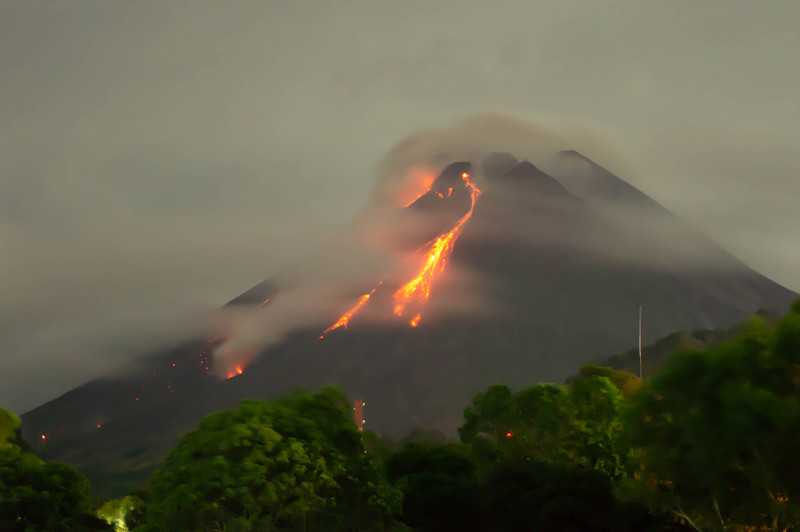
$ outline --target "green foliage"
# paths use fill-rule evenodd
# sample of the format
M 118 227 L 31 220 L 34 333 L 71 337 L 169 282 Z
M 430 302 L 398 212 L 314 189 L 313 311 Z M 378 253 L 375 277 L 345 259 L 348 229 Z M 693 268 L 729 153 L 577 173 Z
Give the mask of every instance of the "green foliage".
M 653 517 L 643 506 L 633 503 L 621 503 L 613 497 L 611 479 L 600 472 L 570 466 L 503 457 L 484 465 L 484 472 L 480 472 L 468 449 L 460 444 L 432 445 L 407 444 L 387 460 L 388 479 L 403 490 L 403 522 L 416 530 L 433 531 L 561 530 L 624 531 L 665 530 L 666 519 Z
M 143 489 L 135 489 L 131 493 L 124 497 L 110 500 L 106 502 L 98 508 L 97 515 L 108 523 L 113 526 L 116 532 L 123 532 L 140 530 L 144 524 L 147 505 L 150 499 L 149 492 Z
M 507 462 L 497 464 L 486 481 L 482 491 L 482 501 L 485 530 L 524 530 L 593 531 L 624 532 L 665 531 L 667 523 L 664 518 L 651 515 L 645 508 L 635 503 L 622 503 L 613 498 L 611 480 L 600 472 L 534 461 L 530 462 Z
M 455 445 L 443 445 L 410 443 L 387 459 L 387 473 L 389 481 L 398 486 L 403 492 L 403 521 L 409 526 L 423 530 L 449 531 L 478 530 L 481 517 L 479 506 L 480 500 L 475 465 L 462 449 Z
M 154 478 L 148 491 L 106 504 L 99 512 L 106 517 L 124 515 L 129 530 L 329 530 L 343 530 L 498 531 L 502 530 L 619 531 L 714 530 L 794 530 L 800 522 L 800 398 L 800 300 L 791 313 L 776 323 L 757 318 L 742 328 L 740 338 L 705 351 L 682 351 L 667 360 L 661 372 L 646 383 L 623 371 L 585 365 L 569 386 L 537 385 L 514 392 L 499 384 L 477 394 L 465 411 L 458 442 L 449 442 L 440 432 L 418 429 L 397 445 L 370 432 L 357 432 L 350 403 L 338 388 L 327 388 L 316 394 L 298 392 L 274 401 L 245 401 L 235 410 L 209 415 L 195 432 L 185 435 Z M 23 456 L 17 444 L 19 420 L 0 411 L 0 449 Z M 63 470 L 57 483 L 78 498 L 67 502 L 87 509 L 87 486 Z
M 148 505 L 151 499 L 150 492 L 145 489 L 140 488 L 134 490 L 124 498 L 128 501 L 127 511 L 124 518 L 126 527 L 131 531 L 139 530 L 143 527 L 146 521 L 146 514 Z
M 700 529 L 725 530 L 749 526 L 784 531 L 800 521 L 800 409 L 800 313 L 794 311 L 780 321 L 776 330 L 760 319 L 751 320 L 739 339 L 706 352 L 684 351 L 668 360 L 661 372 L 632 396 L 624 417 L 626 440 L 636 448 L 639 465 L 633 489 L 654 507 L 674 512 Z
M 98 508 L 97 515 L 109 524 L 113 526 L 116 532 L 126 532 L 132 528 L 128 524 L 127 516 L 135 510 L 136 506 L 136 502 L 131 495 L 125 497 L 111 500 L 106 502 Z
M 151 484 L 152 501 L 148 509 L 146 530 L 268 530 L 297 527 L 303 524 L 312 531 L 325 521 L 327 531 L 368 521 L 379 525 L 391 523 L 391 515 L 399 506 L 399 496 L 382 479 L 379 465 L 365 455 L 361 437 L 352 420 L 348 401 L 339 389 L 328 388 L 317 394 L 294 395 L 274 402 L 258 400 L 243 401 L 236 410 L 207 415 L 197 431 L 185 435 L 162 467 L 156 473 Z
M 20 424 L 19 418 L 14 414 L 8 411 L 0 409 L 0 449 L 6 448 L 11 446 L 11 440 L 16 437 L 16 432 L 19 428 Z
M 569 438 L 573 464 L 580 466 L 588 466 L 615 479 L 624 474 L 624 453 L 619 444 L 619 436 L 622 428 L 619 416 L 622 404 L 622 398 L 617 388 L 607 377 L 592 376 L 584 380 L 580 380 L 572 385 L 570 392 L 571 404 L 575 414 L 573 419 Z
M 20 431 L 20 419 L 13 413 L 0 408 L 0 451 L 5 450 L 16 449 L 21 452 L 29 453 L 33 452 L 29 445 L 22 437 Z
M 94 515 L 89 482 L 72 467 L 64 464 L 46 463 L 16 443 L 19 439 L 19 419 L 9 412 L 0 409 L 0 529 L 4 532 L 35 532 L 40 531 L 57 532 L 110 530 L 107 524 Z
M 612 493 L 612 480 L 622 475 L 623 453 L 619 450 L 620 412 L 623 397 L 608 377 L 584 373 L 571 387 L 538 385 L 513 393 L 507 386 L 495 385 L 476 395 L 464 414 L 464 423 L 459 430 L 461 444 L 409 441 L 387 459 L 388 479 L 403 491 L 403 523 L 420 530 L 615 530 L 663 530 L 664 520 L 655 518 L 641 505 L 617 502 Z
M 551 385 L 538 385 L 513 393 L 506 386 L 494 386 L 475 396 L 471 406 L 465 410 L 465 424 L 458 430 L 462 443 L 469 445 L 479 462 L 491 463 L 502 458 L 527 461 L 535 461 L 572 465 L 600 470 L 615 477 L 623 473 L 616 445 L 620 426 L 618 415 L 622 399 L 616 387 L 607 377 L 588 376 L 577 380 L 571 387 L 558 387 Z
M 574 379 L 571 384 L 575 384 L 594 376 L 605 377 L 615 385 L 619 392 L 624 397 L 628 397 L 638 389 L 642 382 L 642 379 L 626 371 L 619 370 L 608 367 L 604 367 L 591 364 L 586 364 L 580 368 L 578 375 Z

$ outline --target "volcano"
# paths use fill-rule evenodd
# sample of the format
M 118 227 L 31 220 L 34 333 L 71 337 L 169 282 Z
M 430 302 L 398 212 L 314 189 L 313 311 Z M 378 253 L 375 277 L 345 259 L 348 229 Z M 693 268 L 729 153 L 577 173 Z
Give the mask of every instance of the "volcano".
M 148 475 L 184 433 L 212 411 L 234 407 L 242 398 L 275 396 L 295 388 L 340 384 L 353 397 L 365 400 L 366 428 L 398 437 L 416 426 L 454 432 L 472 395 L 492 384 L 504 383 L 516 388 L 540 382 L 561 382 L 586 362 L 636 345 L 638 305 L 645 309 L 643 339 L 647 344 L 675 331 L 729 327 L 764 308 L 782 312 L 798 295 L 753 271 L 646 195 L 577 152 L 561 152 L 548 172 L 508 154 L 493 154 L 478 162 L 453 162 L 413 201 L 403 206 L 409 213 L 435 213 L 437 223 L 412 246 L 404 269 L 366 286 L 326 322 L 294 330 L 284 341 L 270 347 L 244 369 L 235 367 L 220 379 L 213 373 L 211 353 L 224 339 L 195 340 L 148 358 L 136 372 L 93 380 L 23 415 L 23 432 L 45 458 L 73 463 L 88 476 L 101 495 L 118 495 Z M 228 306 L 266 306 L 285 289 L 277 278 L 262 282 L 230 302 Z

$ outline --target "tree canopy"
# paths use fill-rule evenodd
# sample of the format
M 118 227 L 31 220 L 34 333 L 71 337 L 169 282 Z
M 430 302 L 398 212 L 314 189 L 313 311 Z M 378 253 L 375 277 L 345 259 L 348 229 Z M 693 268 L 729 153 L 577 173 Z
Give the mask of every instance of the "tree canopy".
M 491 386 L 473 397 L 454 442 L 438 431 L 420 428 L 399 442 L 356 429 L 349 400 L 339 388 L 329 387 L 315 393 L 299 391 L 274 400 L 245 400 L 235 409 L 206 416 L 195 431 L 185 434 L 146 487 L 102 506 L 97 512 L 121 530 L 123 525 L 132 531 L 178 530 L 235 532 L 260 530 L 493 532 L 506 530 L 613 531 L 788 531 L 800 528 L 800 400 L 800 300 L 778 323 L 755 318 L 742 327 L 739 338 L 703 351 L 683 350 L 669 358 L 659 373 L 646 381 L 620 371 L 587 364 L 567 386 L 540 384 L 515 391 L 504 385 Z M 69 466 L 41 462 L 21 438 L 17 417 L 0 409 L 0 531 L 108 530 L 94 515 L 88 481 Z
M 570 465 L 599 469 L 612 476 L 622 474 L 619 453 L 616 448 L 620 425 L 618 416 L 622 401 L 618 389 L 607 377 L 593 375 L 577 380 L 570 387 L 560 387 L 548 384 L 541 384 L 513 393 L 505 386 L 493 386 L 475 396 L 471 404 L 464 412 L 465 421 L 459 431 L 462 443 L 469 445 L 479 461 L 492 461 L 501 457 Z
M 71 532 L 111 530 L 105 522 L 95 516 L 89 482 L 72 467 L 65 464 L 46 463 L 33 454 L 19 434 L 20 419 L 8 411 L 0 409 L 0 529 L 4 532 Z
M 760 318 L 754 318 L 736 340 L 713 348 L 706 352 L 683 351 L 670 358 L 660 372 L 633 395 L 624 415 L 625 436 L 637 454 L 637 489 L 653 506 L 674 512 L 698 529 L 707 530 L 743 529 L 747 526 L 770 530 L 791 530 L 800 520 L 800 347 L 800 306 L 799 302 L 774 328 Z
M 274 530 L 326 521 L 332 530 L 368 520 L 378 527 L 392 523 L 391 515 L 399 506 L 399 495 L 384 482 L 376 467 L 364 453 L 361 437 L 349 412 L 349 404 L 340 389 L 328 388 L 319 393 L 296 395 L 275 401 L 246 400 L 236 409 L 207 416 L 196 431 L 186 434 L 155 475 L 151 484 L 152 498 L 146 521 L 148 530 Z

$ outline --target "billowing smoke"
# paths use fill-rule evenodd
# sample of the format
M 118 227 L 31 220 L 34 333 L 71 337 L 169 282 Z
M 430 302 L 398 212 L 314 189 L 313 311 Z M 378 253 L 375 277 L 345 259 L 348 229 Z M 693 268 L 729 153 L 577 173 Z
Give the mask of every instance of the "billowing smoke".
M 213 327 L 224 340 L 214 351 L 216 372 L 223 377 L 229 375 L 232 368 L 246 365 L 266 348 L 281 341 L 294 331 L 310 327 L 325 327 L 362 292 L 378 282 L 380 273 L 390 269 L 395 259 L 383 248 L 361 244 L 350 236 L 343 236 L 323 248 L 296 261 L 269 280 L 277 292 L 265 305 L 229 306 L 217 312 L 212 320 Z
M 383 159 L 378 170 L 378 183 L 374 192 L 374 198 L 377 203 L 405 199 L 410 187 L 413 191 L 415 181 L 426 172 L 437 172 L 453 161 L 481 161 L 491 153 L 512 153 L 519 161 L 526 158 L 539 164 L 547 164 L 559 151 L 575 149 L 590 154 L 593 160 L 622 170 L 627 166 L 622 156 L 598 133 L 589 127 L 576 123 L 553 126 L 537 124 L 507 115 L 495 113 L 487 113 L 466 117 L 449 126 L 422 130 L 409 135 L 391 148 Z
M 471 225 L 470 234 L 487 239 L 516 239 L 523 244 L 554 243 L 563 248 L 591 255 L 592 260 L 626 266 L 644 266 L 657 269 L 701 271 L 743 266 L 717 245 L 677 218 L 669 211 L 614 175 L 626 176 L 635 173 L 622 155 L 596 130 L 581 124 L 540 125 L 502 114 L 483 114 L 462 119 L 447 127 L 416 132 L 402 140 L 387 153 L 379 168 L 379 179 L 374 194 L 376 204 L 403 202 L 422 174 L 436 172 L 454 160 L 473 160 L 477 176 L 485 186 L 492 187 L 496 202 L 484 201 L 482 216 Z M 509 205 L 518 201 L 516 191 L 492 183 L 522 160 L 529 161 L 562 184 L 570 193 L 583 201 L 579 205 L 565 196 L 551 195 L 535 208 L 508 209 Z M 601 226 L 590 227 L 581 233 L 570 232 L 569 227 L 541 224 L 541 207 L 574 210 L 575 217 L 587 209 L 585 203 L 607 222 L 629 233 L 629 238 L 608 240 L 600 237 L 606 230 Z
M 196 312 L 142 323 L 139 337 L 158 338 L 162 345 L 175 339 L 175 332 L 196 337 L 219 337 L 224 340 L 215 350 L 215 371 L 222 376 L 230 375 L 232 367 L 245 366 L 263 351 L 298 330 L 326 330 L 357 300 L 384 282 L 384 287 L 398 287 L 408 280 L 418 261 L 409 260 L 425 244 L 451 228 L 463 212 L 454 213 L 446 209 L 405 208 L 428 189 L 446 166 L 456 161 L 471 162 L 471 176 L 485 193 L 465 230 L 465 241 L 496 242 L 506 240 L 582 252 L 596 261 L 664 266 L 664 258 L 680 257 L 680 266 L 708 264 L 707 240 L 695 240 L 697 250 L 680 250 L 683 254 L 640 253 L 638 242 L 601 240 L 590 230 L 575 232 L 569 224 L 553 225 L 549 212 L 558 211 L 568 219 L 582 217 L 588 209 L 582 198 L 597 194 L 591 183 L 601 169 L 591 162 L 596 161 L 624 174 L 625 163 L 601 136 L 584 127 L 566 124 L 555 129 L 495 113 L 464 118 L 449 126 L 415 132 L 393 146 L 379 163 L 371 200 L 342 232 L 269 278 L 277 291 L 266 305 L 235 305 L 202 316 Z M 472 315 L 502 311 L 502 305 L 487 296 L 494 281 L 486 272 L 469 271 L 462 264 L 450 264 L 436 279 L 436 293 L 425 305 L 425 320 L 461 313 Z M 622 224 L 634 218 L 639 227 L 665 225 L 664 239 L 667 243 L 673 236 L 669 212 L 603 195 L 592 198 L 591 210 L 601 211 L 609 223 Z M 523 206 L 515 190 L 502 184 L 503 176 L 525 159 L 559 180 L 561 185 L 544 173 L 542 179 L 560 191 Z M 406 323 L 374 304 L 359 311 L 358 322 Z M 102 339 L 103 333 L 81 330 L 79 335 Z M 592 161 L 567 151 L 573 148 L 587 154 Z M 230 260 L 248 260 L 240 255 Z M 111 334 L 110 339 L 126 335 Z M 64 333 L 65 344 L 71 335 Z
M 669 272 L 743 266 L 714 244 L 677 220 L 671 213 L 601 167 L 596 162 L 625 169 L 623 160 L 601 137 L 585 128 L 570 126 L 559 129 L 541 126 L 503 115 L 487 114 L 461 120 L 450 126 L 413 133 L 390 149 L 379 165 L 371 203 L 359 213 L 341 237 L 320 252 L 303 259 L 275 278 L 280 293 L 266 307 L 228 315 L 224 343 L 214 352 L 221 375 L 229 374 L 231 367 L 247 364 L 251 359 L 297 330 L 316 327 L 320 332 L 336 322 L 338 317 L 385 281 L 389 286 L 402 284 L 409 276 L 409 258 L 426 242 L 452 227 L 454 217 L 445 209 L 406 209 L 447 166 L 457 161 L 472 162 L 470 173 L 485 193 L 468 227 L 465 241 L 506 245 L 505 250 L 521 246 L 545 254 L 566 252 L 576 254 L 589 263 L 623 268 L 654 268 Z M 493 281 L 490 275 L 450 264 L 436 280 L 437 290 L 425 309 L 426 315 L 438 317 L 460 313 L 502 312 L 502 304 L 484 296 Z M 358 321 L 399 321 L 389 312 L 377 311 L 374 298 L 358 310 Z M 522 194 L 515 180 L 527 181 L 528 193 Z
M 226 326 L 225 341 L 215 351 L 219 374 L 228 375 L 232 367 L 244 364 L 266 348 L 280 342 L 295 330 L 316 327 L 321 331 L 335 322 L 339 316 L 382 281 L 389 286 L 402 284 L 409 274 L 409 259 L 420 246 L 450 228 L 463 211 L 455 217 L 445 209 L 405 209 L 425 191 L 446 166 L 456 161 L 474 162 L 470 173 L 489 187 L 488 174 L 505 171 L 516 163 L 516 157 L 540 161 L 551 158 L 561 150 L 577 146 L 587 146 L 606 160 L 620 160 L 598 136 L 576 127 L 559 131 L 500 114 L 485 114 L 461 120 L 450 126 L 413 133 L 392 147 L 379 164 L 372 200 L 337 240 L 318 253 L 309 255 L 275 277 L 279 294 L 265 306 L 247 311 L 237 310 Z M 459 313 L 491 312 L 494 305 L 483 297 L 483 288 L 492 280 L 449 263 L 445 272 L 436 279 L 437 285 L 448 285 L 451 289 L 438 292 L 425 311 L 437 316 Z M 359 321 L 390 320 L 397 324 L 396 316 L 367 306 L 359 312 Z M 495 154 L 500 151 L 514 153 L 515 157 Z

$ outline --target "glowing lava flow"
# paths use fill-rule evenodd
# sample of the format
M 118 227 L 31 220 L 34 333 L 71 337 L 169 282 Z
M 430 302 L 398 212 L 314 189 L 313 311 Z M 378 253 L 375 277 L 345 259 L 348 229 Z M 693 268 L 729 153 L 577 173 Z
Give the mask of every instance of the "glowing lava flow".
M 375 288 L 370 292 L 359 297 L 358 301 L 350 310 L 340 317 L 340 319 L 334 324 L 323 332 L 319 338 L 321 339 L 330 332 L 340 327 L 344 327 L 347 328 L 347 325 L 354 314 L 360 310 L 367 302 L 377 289 Z
M 234 370 L 229 373 L 226 378 L 227 379 L 240 375 L 243 373 L 243 368 L 240 366 L 236 366 Z
M 456 224 L 450 231 L 441 235 L 431 242 L 427 248 L 423 265 L 415 277 L 395 292 L 394 297 L 395 306 L 394 313 L 399 316 L 403 316 L 407 305 L 414 303 L 419 306 L 424 305 L 428 300 L 435 277 L 445 269 L 455 243 L 462 231 L 465 223 L 472 215 L 478 198 L 481 192 L 474 184 L 469 181 L 469 174 L 463 173 L 462 178 L 471 195 L 471 205 L 469 210 Z M 418 315 L 411 319 L 410 325 L 414 327 L 422 316 Z
M 427 302 L 436 276 L 444 271 L 453 249 L 456 241 L 463 230 L 464 225 L 472 215 L 478 198 L 482 192 L 471 182 L 469 173 L 462 173 L 462 177 L 465 187 L 470 191 L 471 203 L 469 210 L 455 225 L 449 232 L 442 234 L 418 250 L 417 254 L 424 251 L 425 257 L 422 267 L 414 277 L 394 293 L 394 313 L 399 316 L 403 316 L 407 305 L 414 304 L 415 307 L 421 307 Z M 340 327 L 345 327 L 356 313 L 365 305 L 377 289 L 373 289 L 370 293 L 362 295 L 351 309 L 339 318 L 337 322 L 323 332 L 319 339 L 323 338 L 330 332 Z M 416 327 L 421 319 L 421 313 L 417 313 L 409 322 L 410 327 Z M 449 187 L 446 195 L 440 192 L 435 193 L 441 198 L 450 197 L 453 193 L 453 188 Z M 418 199 L 431 191 L 432 182 L 425 192 L 414 200 Z

